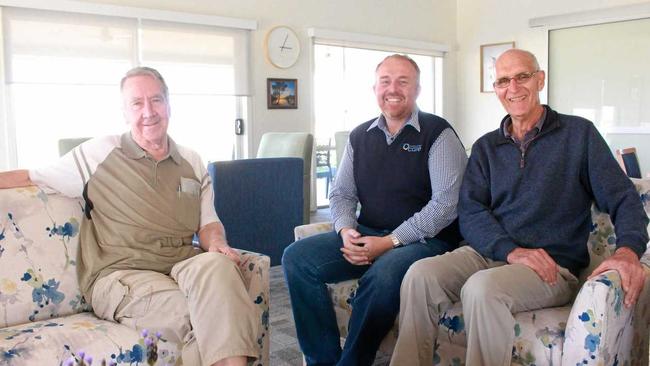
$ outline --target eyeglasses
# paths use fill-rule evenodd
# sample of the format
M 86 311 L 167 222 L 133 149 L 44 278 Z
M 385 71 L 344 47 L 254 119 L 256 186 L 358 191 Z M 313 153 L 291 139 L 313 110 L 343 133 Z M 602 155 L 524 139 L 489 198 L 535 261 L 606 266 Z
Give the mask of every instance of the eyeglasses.
M 519 85 L 523 84 L 529 81 L 533 76 L 541 70 L 539 70 L 532 72 L 526 72 L 520 73 L 512 77 L 505 77 L 497 79 L 493 84 L 494 87 L 500 89 L 507 88 L 510 84 L 511 80 L 513 80 Z

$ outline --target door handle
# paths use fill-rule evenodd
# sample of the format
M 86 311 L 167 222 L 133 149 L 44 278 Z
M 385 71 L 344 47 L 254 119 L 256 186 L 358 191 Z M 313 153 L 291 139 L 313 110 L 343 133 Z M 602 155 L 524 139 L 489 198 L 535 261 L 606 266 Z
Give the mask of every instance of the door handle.
M 244 122 L 242 118 L 238 118 L 236 119 L 235 120 L 235 135 L 243 135 L 244 131 Z

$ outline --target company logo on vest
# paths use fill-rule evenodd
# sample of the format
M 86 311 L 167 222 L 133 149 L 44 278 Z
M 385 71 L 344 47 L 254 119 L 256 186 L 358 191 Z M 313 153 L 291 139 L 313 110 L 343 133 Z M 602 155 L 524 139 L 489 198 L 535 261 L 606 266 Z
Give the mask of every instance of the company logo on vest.
M 405 151 L 410 152 L 418 152 L 422 150 L 422 145 L 413 145 L 406 143 L 405 143 L 402 145 L 402 149 Z

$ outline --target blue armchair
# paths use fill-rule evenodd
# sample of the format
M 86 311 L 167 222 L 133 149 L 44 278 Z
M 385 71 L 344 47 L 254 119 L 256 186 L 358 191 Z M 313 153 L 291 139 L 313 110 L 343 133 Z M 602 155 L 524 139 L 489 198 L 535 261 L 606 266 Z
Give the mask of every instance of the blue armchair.
M 225 227 L 229 244 L 234 247 L 266 254 L 271 258 L 271 265 L 279 265 L 284 248 L 294 241 L 293 236 L 293 228 L 303 223 L 303 160 L 299 158 L 258 158 L 209 163 L 208 171 L 212 178 L 215 195 L 215 208 Z

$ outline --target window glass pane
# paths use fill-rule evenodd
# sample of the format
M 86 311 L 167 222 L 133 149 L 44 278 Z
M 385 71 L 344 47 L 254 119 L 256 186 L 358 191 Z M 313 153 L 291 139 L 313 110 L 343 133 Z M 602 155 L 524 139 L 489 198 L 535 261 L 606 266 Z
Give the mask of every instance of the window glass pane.
M 121 98 L 117 87 L 62 86 L 42 85 L 14 85 L 10 92 L 13 103 L 13 117 L 21 123 L 16 125 L 18 166 L 23 167 L 32 167 L 43 166 L 55 161 L 58 157 L 58 139 L 65 138 L 120 134 L 129 129 L 124 120 L 121 110 Z M 236 107 L 235 97 L 182 95 L 171 94 L 170 99 L 172 114 L 170 121 L 169 134 L 177 143 L 191 148 L 200 154 L 204 162 L 232 159 L 235 137 L 233 132 Z
M 444 113 L 443 108 L 443 97 L 442 93 L 443 83 L 443 57 L 436 57 L 434 63 L 435 64 L 434 69 L 434 107 L 433 111 L 439 116 L 443 116 Z
M 380 61 L 392 53 L 361 49 L 347 48 L 343 48 L 343 61 L 339 72 L 342 72 L 344 79 L 344 84 L 338 86 L 344 90 L 345 114 L 344 130 L 350 130 L 355 126 L 379 114 L 379 110 L 373 90 L 375 78 L 375 67 Z M 329 131 L 328 135 L 333 135 L 333 131 Z
M 126 129 L 121 110 L 121 101 L 118 86 L 90 86 L 34 84 L 19 84 L 10 86 L 9 95 L 12 106 L 11 115 L 16 122 L 16 139 L 18 162 L 19 167 L 30 168 L 46 165 L 58 159 L 58 139 L 65 138 L 97 136 L 120 133 Z
M 315 63 L 314 82 L 315 97 L 314 100 L 314 106 L 316 119 L 315 128 L 315 135 L 326 137 L 331 135 L 333 131 L 346 130 L 346 98 L 348 93 L 346 91 L 347 86 L 343 67 L 344 63 L 343 47 L 323 46 L 317 44 L 314 48 Z
M 205 162 L 232 159 L 235 148 L 234 122 L 247 102 L 244 97 L 249 93 L 247 72 L 248 66 L 249 31 L 180 23 L 162 22 L 50 11 L 3 7 L 1 40 L 5 51 L 7 92 L 6 105 L 0 107 L 8 111 L 7 141 L 15 140 L 6 151 L 0 151 L 0 162 L 8 160 L 8 168 L 30 168 L 44 165 L 58 159 L 58 140 L 62 138 L 89 137 L 123 133 L 129 129 L 122 116 L 119 83 L 125 72 L 138 63 L 158 69 L 165 78 L 170 90 L 171 118 L 169 132 L 176 142 L 199 152 Z
M 218 96 L 184 95 L 171 94 L 170 99 L 172 116 L 170 120 L 169 134 L 177 143 L 191 148 L 200 154 L 205 165 L 210 161 L 229 160 L 233 159 L 233 151 L 235 142 L 234 127 L 234 121 L 236 117 L 236 97 Z
M 316 136 L 321 138 L 332 137 L 335 131 L 350 130 L 371 118 L 378 116 L 380 112 L 373 90 L 376 65 L 384 58 L 395 52 L 379 51 L 317 44 L 314 49 L 315 59 L 315 71 L 314 75 L 315 95 Z M 423 111 L 434 112 L 435 91 L 434 86 L 434 57 L 418 55 L 409 55 L 418 65 L 420 69 L 420 79 L 421 89 L 417 104 Z
M 215 93 L 208 83 L 221 83 L 234 82 L 235 77 L 233 68 L 226 66 L 202 65 L 182 63 L 168 63 L 148 62 L 142 62 L 159 70 L 167 82 L 170 92 L 170 103 L 172 114 L 169 130 L 170 135 L 177 143 L 190 147 L 199 153 L 204 161 L 231 160 L 233 156 L 233 150 L 235 142 L 234 123 L 237 113 L 235 96 L 226 96 Z
M 420 81 L 421 87 L 420 94 L 417 100 L 417 103 L 420 109 L 429 113 L 434 113 L 434 61 L 434 57 L 418 55 L 409 55 L 418 65 L 420 69 Z
M 358 125 L 379 115 L 380 111 L 373 91 L 376 65 L 386 57 L 396 52 L 381 51 L 330 45 L 316 44 L 314 48 L 315 69 L 314 80 L 315 137 L 317 145 L 334 144 L 334 132 L 339 131 L 350 131 Z M 441 83 L 442 62 L 440 57 L 417 55 L 408 55 L 417 63 L 420 70 L 420 82 L 421 90 L 417 103 L 420 109 L 427 112 L 441 113 Z M 327 185 L 324 179 L 317 179 L 317 205 L 327 204 L 326 195 L 323 191 Z M 324 177 L 321 171 L 317 171 L 317 177 Z M 331 159 L 332 165 L 336 165 L 335 159 Z
M 647 64 L 650 57 L 650 18 L 639 19 L 550 30 L 549 35 L 548 72 L 547 79 L 549 102 L 555 109 L 578 115 L 593 121 L 604 136 L 611 133 L 644 134 L 650 133 L 650 69 Z

